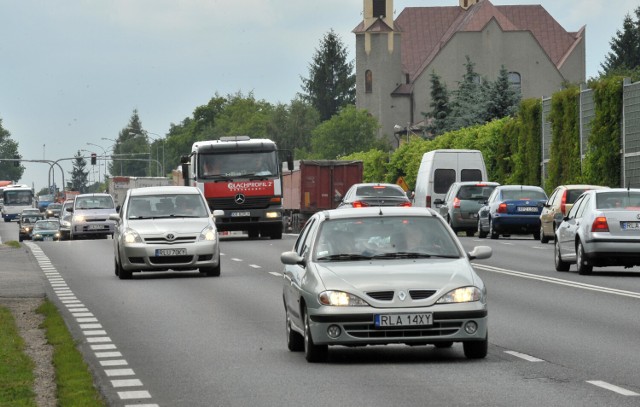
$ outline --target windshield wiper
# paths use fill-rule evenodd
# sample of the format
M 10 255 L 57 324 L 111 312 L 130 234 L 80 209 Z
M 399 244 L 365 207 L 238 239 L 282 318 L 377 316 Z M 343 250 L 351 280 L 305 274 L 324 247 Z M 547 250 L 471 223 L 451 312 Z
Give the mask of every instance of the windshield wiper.
M 356 260 L 369 260 L 373 257 L 369 256 L 365 256 L 360 254 L 348 254 L 344 253 L 346 254 L 335 254 L 326 256 L 318 257 L 317 259 L 318 261 L 335 260 L 341 261 Z
M 378 259 L 383 259 L 404 258 L 428 258 L 432 256 L 431 254 L 422 253 L 416 252 L 390 252 L 388 253 L 384 253 L 373 256 L 373 258 Z

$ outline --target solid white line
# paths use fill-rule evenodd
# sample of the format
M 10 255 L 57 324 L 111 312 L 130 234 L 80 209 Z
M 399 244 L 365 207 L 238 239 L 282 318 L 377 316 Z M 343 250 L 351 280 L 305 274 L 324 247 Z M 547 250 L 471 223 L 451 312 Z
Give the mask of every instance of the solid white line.
M 114 388 L 125 387 L 129 387 L 142 386 L 142 382 L 138 379 L 129 379 L 127 380 L 112 380 L 111 382 Z
M 530 362 L 544 362 L 544 360 L 525 354 L 519 352 L 513 351 L 505 351 L 505 353 L 509 354 L 516 357 L 526 360 Z
M 131 391 L 129 392 L 118 392 L 119 397 L 124 400 L 125 399 L 134 399 L 151 398 L 150 392 L 146 391 Z
M 606 389 L 625 396 L 640 396 L 640 394 L 634 392 L 623 388 L 618 386 L 613 385 L 603 381 L 593 380 L 595 381 L 587 381 L 587 383 Z

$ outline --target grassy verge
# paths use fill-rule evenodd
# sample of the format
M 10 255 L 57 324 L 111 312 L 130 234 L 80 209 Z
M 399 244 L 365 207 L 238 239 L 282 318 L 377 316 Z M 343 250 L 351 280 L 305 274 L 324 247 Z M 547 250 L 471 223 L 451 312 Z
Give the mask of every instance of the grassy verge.
M 32 389 L 34 381 L 33 369 L 34 365 L 30 358 L 24 352 L 25 344 L 20 336 L 12 314 L 8 308 L 0 307 L 0 406 L 36 406 L 35 395 Z
M 93 383 L 93 379 L 81 354 L 76 347 L 74 341 L 57 309 L 54 304 L 46 300 L 36 311 L 46 318 L 43 323 L 48 343 L 54 347 L 53 360 L 56 378 L 58 406 L 107 406 Z

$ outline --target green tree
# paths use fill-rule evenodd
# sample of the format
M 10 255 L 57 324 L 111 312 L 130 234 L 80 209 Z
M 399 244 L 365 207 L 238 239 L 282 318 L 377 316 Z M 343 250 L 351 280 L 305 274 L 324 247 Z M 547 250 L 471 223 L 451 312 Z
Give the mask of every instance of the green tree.
M 0 117 L 0 180 L 7 181 L 13 181 L 17 182 L 21 179 L 25 169 L 23 165 L 16 165 L 14 161 L 4 161 L 3 158 L 12 159 L 16 157 L 21 158 L 20 154 L 18 152 L 18 143 L 12 139 L 9 131 L 3 128 L 2 124 L 2 120 Z
M 509 81 L 508 72 L 504 65 L 500 69 L 499 75 L 495 82 L 489 84 L 488 91 L 486 98 L 487 110 L 486 119 L 487 121 L 515 115 L 518 110 L 520 99 L 520 93 L 513 88 Z
M 315 108 L 303 100 L 298 98 L 291 101 L 290 105 L 280 104 L 274 108 L 268 128 L 268 137 L 276 142 L 280 148 L 294 152 L 295 157 L 307 156 L 311 150 L 311 133 L 320 122 L 319 114 Z
M 603 69 L 602 75 L 608 75 L 614 73 L 618 74 L 630 70 L 634 70 L 640 67 L 640 6 L 635 11 L 636 18 L 635 22 L 628 13 L 624 18 L 622 31 L 618 30 L 615 37 L 610 40 L 611 49 L 601 66 Z
M 448 128 L 448 123 L 450 119 L 451 109 L 449 98 L 449 93 L 445 83 L 441 81 L 441 77 L 434 72 L 430 75 L 431 87 L 431 104 L 430 102 L 431 111 L 422 114 L 428 119 L 428 124 L 425 129 L 433 136 L 439 135 L 445 132 Z
M 461 82 L 460 82 L 457 90 L 453 92 L 454 96 L 454 100 L 452 106 L 451 119 L 449 129 L 459 129 L 487 122 L 487 96 L 488 84 L 474 71 L 474 64 L 467 55 L 465 65 L 466 71 Z
M 313 62 L 309 66 L 309 78 L 302 78 L 303 98 L 316 108 L 320 115 L 321 122 L 327 120 L 337 113 L 341 108 L 351 104 L 355 104 L 355 75 L 353 62 L 347 62 L 347 51 L 338 35 L 331 29 L 324 37 L 313 58 Z
M 148 138 L 143 129 L 138 113 L 137 109 L 134 110 L 127 126 L 120 131 L 113 149 L 113 160 L 109 165 L 109 171 L 112 175 L 133 176 L 150 176 L 152 165 L 155 169 L 155 163 L 151 164 L 151 150 Z
M 366 151 L 372 148 L 380 147 L 376 135 L 379 125 L 376 118 L 368 114 L 367 110 L 358 110 L 354 105 L 348 105 L 329 120 L 324 122 L 314 129 L 312 133 L 312 146 L 314 154 L 316 158 L 327 159 L 332 159 L 360 151 Z
M 78 151 L 73 162 L 73 168 L 69 175 L 71 175 L 70 186 L 71 190 L 75 191 L 79 191 L 81 193 L 85 193 L 88 179 L 88 170 L 84 170 L 87 164 L 80 151 Z

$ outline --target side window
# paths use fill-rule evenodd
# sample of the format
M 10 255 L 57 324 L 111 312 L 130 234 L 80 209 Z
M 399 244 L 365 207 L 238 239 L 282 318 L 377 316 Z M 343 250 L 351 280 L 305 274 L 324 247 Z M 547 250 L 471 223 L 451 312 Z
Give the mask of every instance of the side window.
M 461 180 L 459 180 L 463 182 L 466 181 L 482 181 L 482 174 L 480 170 L 478 169 L 463 169 L 461 172 Z
M 449 189 L 444 199 L 445 202 L 448 202 L 453 198 L 454 194 L 454 190 L 458 189 L 452 184 L 452 185 Z
M 589 206 L 591 198 L 590 196 L 585 196 L 585 198 L 583 199 L 581 204 L 576 213 L 576 218 L 582 218 L 584 214 L 587 207 Z
M 575 218 L 578 210 L 584 200 L 585 199 L 579 199 L 579 200 L 575 202 L 575 203 L 568 214 L 567 215 L 568 218 L 571 219 Z
M 456 172 L 452 169 L 436 169 L 434 172 L 434 192 L 437 193 L 442 194 L 446 193 L 453 182 L 455 182 Z
M 301 232 L 299 237 L 295 244 L 294 248 L 297 254 L 301 256 L 304 256 L 307 250 L 310 243 L 309 237 L 312 233 L 310 232 L 315 229 L 316 218 L 311 218 L 307 223 Z
M 548 200 L 548 201 L 551 206 L 555 205 L 559 195 L 559 190 L 557 187 L 553 192 Z

